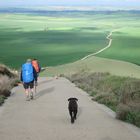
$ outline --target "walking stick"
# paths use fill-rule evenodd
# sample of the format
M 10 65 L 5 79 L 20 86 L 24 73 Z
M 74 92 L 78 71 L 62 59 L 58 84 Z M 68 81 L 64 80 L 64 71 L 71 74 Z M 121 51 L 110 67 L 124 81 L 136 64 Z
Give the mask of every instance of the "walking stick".
M 35 83 L 34 90 L 36 94 L 37 91 L 37 81 L 35 81 Z

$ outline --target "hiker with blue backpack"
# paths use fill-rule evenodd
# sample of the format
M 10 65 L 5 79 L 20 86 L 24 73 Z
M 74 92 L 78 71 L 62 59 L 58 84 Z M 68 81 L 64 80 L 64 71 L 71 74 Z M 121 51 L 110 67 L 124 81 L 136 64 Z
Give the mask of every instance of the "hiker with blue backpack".
M 31 99 L 33 99 L 34 95 L 34 83 L 37 82 L 37 74 L 35 69 L 32 65 L 32 61 L 31 59 L 27 59 L 26 63 L 22 65 L 21 74 L 21 81 L 23 82 L 23 86 L 25 90 L 26 98 L 27 102 L 28 101 Z

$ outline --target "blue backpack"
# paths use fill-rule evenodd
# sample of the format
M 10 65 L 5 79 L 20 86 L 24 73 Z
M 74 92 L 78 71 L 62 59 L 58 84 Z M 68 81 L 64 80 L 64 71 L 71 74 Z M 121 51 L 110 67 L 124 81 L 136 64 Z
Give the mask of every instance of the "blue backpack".
M 22 65 L 22 76 L 23 82 L 27 83 L 33 81 L 34 80 L 33 71 L 33 67 L 31 63 L 26 63 Z

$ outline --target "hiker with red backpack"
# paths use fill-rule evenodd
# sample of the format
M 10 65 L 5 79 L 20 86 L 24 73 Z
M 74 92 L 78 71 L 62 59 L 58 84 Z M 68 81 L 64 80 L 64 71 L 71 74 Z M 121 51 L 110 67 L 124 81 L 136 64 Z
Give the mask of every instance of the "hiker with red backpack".
M 25 90 L 26 98 L 27 102 L 28 101 L 31 99 L 33 99 L 34 95 L 34 82 L 38 81 L 37 80 L 37 74 L 35 69 L 32 65 L 32 63 L 31 59 L 27 59 L 26 63 L 22 65 L 21 74 L 21 81 L 23 82 L 23 86 Z
M 41 72 L 41 68 L 37 59 L 34 58 L 32 61 L 32 65 L 34 68 L 37 74 L 37 78 L 39 75 L 40 70 Z
M 37 82 L 39 74 L 39 73 L 41 70 L 41 68 L 37 59 L 33 58 L 35 59 L 32 59 L 32 65 L 34 68 L 37 74 L 37 80 L 35 81 L 35 85 L 34 88 L 36 94 L 36 88 L 38 84 Z

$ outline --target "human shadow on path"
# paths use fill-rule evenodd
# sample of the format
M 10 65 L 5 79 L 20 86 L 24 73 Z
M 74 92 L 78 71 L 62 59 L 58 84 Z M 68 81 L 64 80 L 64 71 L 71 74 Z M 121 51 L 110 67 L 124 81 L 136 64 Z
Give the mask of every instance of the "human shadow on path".
M 40 85 L 48 83 L 52 81 L 54 79 L 48 79 L 50 80 L 45 80 L 38 83 Z
M 42 90 L 37 93 L 36 93 L 34 98 L 35 100 L 41 97 L 41 96 L 45 96 L 43 95 L 48 94 L 52 92 L 53 90 L 54 92 L 54 87 L 49 87 L 51 88 L 47 88 Z

